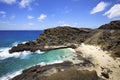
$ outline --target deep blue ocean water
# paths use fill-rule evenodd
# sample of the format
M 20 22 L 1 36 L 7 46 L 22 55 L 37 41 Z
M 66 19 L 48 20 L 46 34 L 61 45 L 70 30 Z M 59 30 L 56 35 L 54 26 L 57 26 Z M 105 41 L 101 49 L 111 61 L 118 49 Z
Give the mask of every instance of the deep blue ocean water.
M 37 51 L 33 53 L 28 51 L 20 52 L 19 53 L 17 52 L 12 54 L 8 54 L 10 53 L 8 52 L 11 47 L 17 45 L 18 43 L 22 43 L 28 41 L 34 40 L 44 31 L 0 31 L 1 36 L 0 37 L 0 80 L 8 80 L 16 75 L 21 71 L 35 65 L 41 64 L 42 65 L 46 63 L 53 63 L 58 61 L 59 63 L 62 59 L 62 56 L 67 56 L 71 54 L 72 52 L 70 50 L 66 49 L 60 49 L 47 52 L 43 52 Z
M 39 35 L 40 34 L 44 31 L 16 31 L 12 30 L 14 31 L 0 31 L 0 47 L 5 47 L 12 46 L 13 43 L 16 42 L 20 43 L 21 42 L 35 40 Z

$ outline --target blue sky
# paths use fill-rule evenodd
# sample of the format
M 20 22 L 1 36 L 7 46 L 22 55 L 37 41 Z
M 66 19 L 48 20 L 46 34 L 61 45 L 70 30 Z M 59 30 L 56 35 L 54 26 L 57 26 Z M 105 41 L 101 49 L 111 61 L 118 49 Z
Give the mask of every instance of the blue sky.
M 81 27 L 96 28 L 103 24 L 107 23 L 113 20 L 117 20 L 120 19 L 120 0 L 0 0 L 0 30 L 42 30 L 48 28 L 59 26 L 69 26 L 81 28 Z

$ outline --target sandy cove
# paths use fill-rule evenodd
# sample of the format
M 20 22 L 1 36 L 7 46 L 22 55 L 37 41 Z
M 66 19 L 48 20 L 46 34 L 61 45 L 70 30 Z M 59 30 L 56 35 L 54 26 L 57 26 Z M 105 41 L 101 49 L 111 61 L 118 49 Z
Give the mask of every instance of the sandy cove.
M 64 56 L 62 57 L 65 62 L 57 64 L 48 65 L 41 67 L 43 66 L 37 65 L 29 69 L 25 70 L 24 70 L 22 74 L 17 76 L 12 79 L 13 80 L 24 80 L 24 79 L 23 75 L 24 76 L 26 75 L 26 80 L 30 80 L 30 79 L 34 80 L 31 78 L 35 75 L 34 74 L 38 75 L 38 74 L 42 76 L 42 75 L 46 76 L 50 75 L 49 76 L 55 73 L 59 73 L 59 68 L 61 71 L 61 72 L 67 69 L 69 69 L 73 68 L 79 71 L 91 71 L 89 72 L 93 71 L 97 72 L 97 75 L 101 78 L 103 78 L 99 80 L 101 80 L 105 79 L 106 80 L 120 80 L 120 75 L 119 77 L 120 71 L 120 59 L 116 59 L 116 60 L 111 57 L 108 53 L 107 51 L 104 51 L 98 46 L 89 45 L 85 44 L 77 45 L 75 44 L 77 48 L 73 49 L 72 48 L 68 48 L 73 54 L 68 55 L 70 56 Z M 84 61 L 87 60 L 87 63 Z M 41 70 L 44 69 L 45 69 L 45 71 Z M 29 74 L 27 75 L 25 74 Z M 23 79 L 21 79 L 22 77 Z M 58 66 L 55 66 L 56 65 Z M 39 73 L 40 72 L 42 73 Z M 32 76 L 29 76 L 30 75 Z
M 103 51 L 99 46 L 95 46 L 91 45 L 82 44 L 77 48 L 74 50 L 77 52 L 81 52 L 83 54 L 79 54 L 81 55 L 85 58 L 89 58 L 87 57 L 91 58 L 91 61 L 94 65 L 94 67 L 86 68 L 91 71 L 92 70 L 96 70 L 99 77 L 101 77 L 108 80 L 120 80 L 120 59 L 116 59 L 116 60 L 111 57 L 108 53 L 107 51 Z M 101 74 L 102 73 L 106 73 L 110 76 L 109 77 L 108 79 L 103 77 Z M 80 53 L 76 53 L 78 54 Z

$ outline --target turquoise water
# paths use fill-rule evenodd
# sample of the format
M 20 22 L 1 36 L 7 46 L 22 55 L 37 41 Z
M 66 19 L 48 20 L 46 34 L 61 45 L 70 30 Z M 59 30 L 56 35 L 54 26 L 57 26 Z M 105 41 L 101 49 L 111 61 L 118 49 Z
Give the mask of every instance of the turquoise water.
M 18 71 L 26 69 L 32 66 L 39 65 L 37 64 L 50 63 L 54 63 L 55 61 L 58 62 L 56 61 L 61 61 L 64 55 L 65 56 L 68 56 L 73 53 L 68 49 L 62 49 L 54 50 L 47 52 L 43 52 L 37 51 L 34 53 L 33 53 L 26 51 L 17 53 L 9 54 L 9 49 L 13 46 L 19 43 L 25 42 L 26 41 L 35 40 L 38 35 L 42 33 L 42 31 L 0 31 L 0 34 L 2 34 L 0 37 L 0 80 L 4 80 L 8 80 L 8 75 L 12 74 Z M 12 75 L 13 78 L 16 74 L 13 74 L 15 75 Z M 4 79 L 3 78 L 4 75 Z M 9 77 L 11 77 L 10 75 Z
M 0 61 L 0 77 L 1 77 L 8 73 L 12 73 L 16 71 L 18 71 L 22 69 L 23 70 L 28 68 L 29 67 L 39 64 L 45 62 L 43 63 L 55 62 L 53 61 L 58 61 L 62 60 L 63 55 L 64 56 L 67 56 L 71 54 L 72 52 L 70 50 L 66 49 L 57 49 L 59 50 L 54 50 L 44 53 L 35 53 L 25 52 L 21 54 L 19 53 L 14 53 L 16 54 L 20 54 L 19 56 L 15 57 L 16 56 L 11 57 L 1 60 Z M 22 55 L 24 54 L 26 54 L 24 53 L 30 53 L 26 55 Z

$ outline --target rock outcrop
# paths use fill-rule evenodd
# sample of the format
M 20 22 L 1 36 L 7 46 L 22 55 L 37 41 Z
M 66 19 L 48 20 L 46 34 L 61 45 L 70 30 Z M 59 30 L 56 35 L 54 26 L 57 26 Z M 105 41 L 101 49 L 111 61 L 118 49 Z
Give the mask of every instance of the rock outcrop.
M 38 66 L 40 65 L 32 67 L 26 70 L 24 70 L 22 74 L 17 76 L 12 79 L 13 80 L 104 80 L 100 78 L 99 78 L 96 72 L 96 71 L 80 70 L 78 70 L 76 69 L 77 65 L 75 65 L 72 63 L 67 61 L 67 62 L 60 63 L 51 65 L 43 66 Z
M 37 50 L 47 51 L 60 48 L 67 48 L 69 47 L 74 48 L 78 47 L 74 44 L 79 44 L 84 43 L 94 45 L 99 45 L 104 50 L 110 51 L 112 55 L 116 57 L 120 57 L 120 21 L 113 21 L 108 24 L 106 24 L 101 26 L 97 29 L 79 28 L 68 27 L 68 26 L 52 28 L 51 29 L 47 29 L 35 40 L 37 41 L 28 42 L 24 44 L 19 44 L 16 46 L 15 46 L 8 51 L 11 53 L 15 52 L 24 51 L 25 50 L 34 52 Z M 88 60 L 87 63 L 74 64 L 71 62 L 66 62 L 57 64 L 42 66 L 39 65 L 35 66 L 23 71 L 23 73 L 13 78 L 12 80 L 104 80 L 100 78 L 99 78 L 96 72 L 97 71 L 79 70 L 81 67 L 80 65 L 85 68 L 85 64 L 91 64 Z M 106 73 L 106 71 L 105 67 L 101 73 L 101 77 L 102 76 L 107 79 L 108 78 L 110 77 L 108 71 L 108 69 Z M 56 47 L 50 47 L 52 46 L 58 46 Z M 61 46 L 63 47 L 60 47 Z
M 103 25 L 101 26 L 97 29 L 80 28 L 75 28 L 66 26 L 60 27 L 61 26 L 54 28 L 52 28 L 44 30 L 44 32 L 35 40 L 37 41 L 29 42 L 28 42 L 24 44 L 19 44 L 11 49 L 12 50 L 9 50 L 10 53 L 22 51 L 26 50 L 29 51 L 35 52 L 37 50 L 46 51 L 55 49 L 57 48 L 50 48 L 52 47 L 45 48 L 45 46 L 60 46 L 62 45 L 66 47 L 61 47 L 59 48 L 72 47 L 69 45 L 75 44 L 79 44 L 84 43 L 88 44 L 97 45 L 101 46 L 101 47 L 103 50 L 112 51 L 112 53 L 115 57 L 116 56 L 120 57 L 120 22 L 118 19 L 117 21 L 113 21 L 108 24 Z
M 35 52 L 36 50 L 47 51 L 55 49 L 59 49 L 58 48 L 54 48 L 50 47 L 49 46 L 65 46 L 63 47 L 58 47 L 61 48 L 73 48 L 75 47 L 74 43 L 77 44 L 79 44 L 85 41 L 85 40 L 89 35 L 89 34 L 91 31 L 91 29 L 85 28 L 81 28 L 81 29 L 69 27 L 63 26 L 65 27 L 59 27 L 48 29 L 47 29 L 43 32 L 44 33 L 40 35 L 36 41 L 26 42 L 28 43 L 23 44 L 19 44 L 16 46 L 15 46 L 9 50 L 10 53 L 24 51 L 24 50 L 26 51 L 30 51 Z M 49 47 L 48 48 L 45 48 L 45 46 L 47 46 L 48 46 Z
M 103 25 L 98 28 L 101 29 L 120 29 L 120 20 L 115 20 L 117 21 L 112 21 L 108 24 Z

